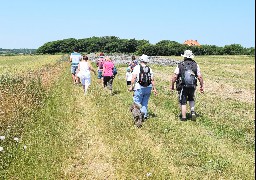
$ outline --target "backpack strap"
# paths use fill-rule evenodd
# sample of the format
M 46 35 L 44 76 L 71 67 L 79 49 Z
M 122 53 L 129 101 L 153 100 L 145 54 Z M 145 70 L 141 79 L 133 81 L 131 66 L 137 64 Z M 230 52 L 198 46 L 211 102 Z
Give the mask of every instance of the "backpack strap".
M 140 66 L 140 73 L 144 73 L 144 70 L 141 64 Z

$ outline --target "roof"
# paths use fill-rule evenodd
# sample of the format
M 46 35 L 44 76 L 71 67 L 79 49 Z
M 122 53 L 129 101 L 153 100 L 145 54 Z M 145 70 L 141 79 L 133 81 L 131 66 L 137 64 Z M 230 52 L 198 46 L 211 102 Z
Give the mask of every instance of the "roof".
M 200 46 L 200 44 L 196 41 L 198 40 L 187 40 L 182 44 L 186 44 L 190 46 Z

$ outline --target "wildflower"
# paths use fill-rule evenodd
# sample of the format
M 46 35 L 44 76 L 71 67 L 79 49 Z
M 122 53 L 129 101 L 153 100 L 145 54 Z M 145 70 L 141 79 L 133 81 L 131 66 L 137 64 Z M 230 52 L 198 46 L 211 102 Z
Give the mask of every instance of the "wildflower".
M 149 172 L 148 174 L 147 172 L 147 177 L 149 177 L 153 174 Z
M 0 152 L 4 151 L 3 150 L 3 147 L 0 146 Z
M 0 140 L 4 140 L 5 138 L 5 136 L 0 136 Z
M 14 137 L 14 141 L 19 142 L 19 138 L 18 137 Z

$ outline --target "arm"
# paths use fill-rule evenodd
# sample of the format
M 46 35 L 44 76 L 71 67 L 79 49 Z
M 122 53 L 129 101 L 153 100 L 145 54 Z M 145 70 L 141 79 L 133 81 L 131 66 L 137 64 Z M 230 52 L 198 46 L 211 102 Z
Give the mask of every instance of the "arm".
M 174 73 L 173 77 L 171 79 L 171 90 L 175 90 L 174 85 L 177 79 L 178 75 Z
M 136 74 L 132 74 L 131 85 L 129 89 L 129 91 L 133 91 L 136 81 L 137 75 Z
M 89 69 L 94 72 L 95 76 L 96 74 L 96 72 L 92 67 L 91 63 L 89 63 Z
M 200 83 L 200 92 L 203 93 L 204 93 L 204 84 L 202 75 L 200 75 L 199 74 L 198 79 Z
M 72 62 L 72 57 L 70 55 L 69 61 Z
M 204 91 L 204 84 L 202 75 L 200 69 L 199 65 L 197 65 L 197 77 L 200 83 L 200 92 L 203 93 Z
M 153 77 L 151 81 L 152 87 L 152 89 L 155 95 L 157 95 L 157 91 L 155 85 L 155 81 Z

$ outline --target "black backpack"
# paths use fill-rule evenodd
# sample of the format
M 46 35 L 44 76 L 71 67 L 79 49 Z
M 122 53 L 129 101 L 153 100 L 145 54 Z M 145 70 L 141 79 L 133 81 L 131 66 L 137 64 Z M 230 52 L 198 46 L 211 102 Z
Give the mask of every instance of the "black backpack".
M 141 86 L 146 87 L 150 85 L 152 80 L 151 77 L 150 68 L 148 66 L 142 67 L 140 64 L 140 68 L 139 79 L 138 81 Z
M 197 84 L 197 64 L 194 60 L 190 59 L 191 60 L 186 60 L 182 62 L 178 65 L 180 73 L 179 74 L 178 79 L 180 79 L 182 88 L 183 87 L 190 88 L 196 88 Z

